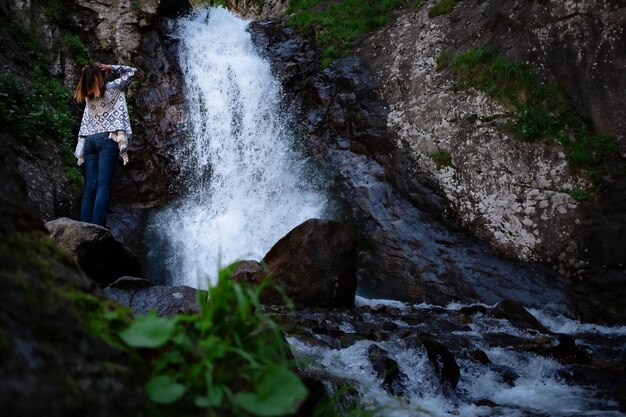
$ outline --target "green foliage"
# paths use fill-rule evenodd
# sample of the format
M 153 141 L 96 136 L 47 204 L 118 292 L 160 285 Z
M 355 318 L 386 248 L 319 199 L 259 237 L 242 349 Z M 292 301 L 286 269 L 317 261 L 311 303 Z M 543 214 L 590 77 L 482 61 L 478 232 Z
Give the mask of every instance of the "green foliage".
M 65 172 L 70 183 L 78 185 L 83 182 L 82 173 L 76 168 L 72 148 L 77 120 L 70 110 L 71 94 L 61 81 L 49 74 L 48 69 L 51 59 L 39 41 L 24 27 L 15 21 L 5 25 L 10 34 L 33 62 L 31 86 L 11 72 L 0 72 L 0 120 L 1 126 L 18 139 L 32 145 L 37 144 L 40 137 L 45 134 L 49 135 L 57 141 L 65 168 Z M 77 36 L 66 34 L 63 38 L 78 59 L 89 59 L 86 49 Z
M 130 351 L 121 341 L 118 336 L 118 332 L 127 327 L 131 320 L 130 310 L 110 301 L 101 299 L 93 295 L 78 290 L 71 287 L 61 287 L 59 292 L 65 302 L 70 302 L 76 312 L 76 317 L 93 336 L 120 350 Z
M 454 8 L 458 0 L 440 0 L 430 8 L 428 13 L 431 18 L 445 14 L 450 13 Z
M 55 23 L 62 23 L 66 19 L 67 15 L 65 8 L 61 0 L 46 0 L 44 3 L 42 8 L 44 16 L 49 20 Z
M 88 51 L 84 45 L 81 39 L 78 35 L 70 33 L 65 33 L 63 37 L 64 43 L 68 48 L 74 59 L 79 66 L 83 66 L 89 64 L 91 61 Z
M 433 161 L 436 165 L 437 170 L 447 166 L 452 166 L 452 159 L 450 154 L 447 150 L 437 147 L 437 149 L 430 154 Z
M 454 56 L 444 53 L 439 56 L 437 62 L 439 68 L 449 67 L 456 76 L 460 88 L 475 88 L 503 101 L 516 109 L 507 128 L 519 138 L 529 141 L 543 139 L 561 143 L 565 149 L 570 167 L 579 170 L 585 170 L 593 181 L 598 182 L 605 172 L 604 162 L 611 158 L 617 153 L 618 145 L 614 137 L 593 133 L 585 121 L 576 113 L 568 102 L 565 95 L 557 85 L 541 83 L 527 65 L 522 62 L 507 59 L 490 47 L 483 47 L 464 52 Z
M 129 328 L 119 334 L 120 338 L 127 344 L 132 347 L 145 348 L 157 348 L 163 346 L 169 340 L 177 321 L 164 318 L 157 317 L 155 312 L 152 311 L 146 315 L 138 317 Z
M 288 348 L 278 325 L 260 310 L 259 296 L 266 284 L 252 288 L 233 281 L 230 277 L 236 265 L 231 265 L 220 272 L 218 284 L 207 292 L 199 291 L 200 313 L 181 315 L 172 318 L 159 318 L 153 313 L 137 318 L 133 324 L 118 334 L 129 346 L 155 349 L 151 378 L 146 386 L 146 391 L 150 399 L 161 404 L 170 404 L 177 409 L 208 409 L 212 415 L 229 416 L 278 416 L 292 413 L 307 396 L 306 388 L 294 372 L 287 354 Z
M 147 382 L 145 389 L 149 399 L 160 404 L 170 404 L 177 401 L 182 397 L 186 390 L 185 386 L 179 383 L 177 383 L 170 377 L 166 375 L 159 375 L 152 378 Z
M 288 21 L 293 26 L 302 33 L 310 33 L 314 31 L 317 44 L 323 49 L 322 58 L 323 66 L 327 66 L 334 60 L 351 52 L 353 42 L 366 33 L 376 30 L 387 23 L 393 10 L 411 3 L 415 4 L 416 0 L 341 0 L 337 1 L 307 0 L 296 0 L 291 3 L 289 9 L 292 14 Z
M 592 193 L 588 190 L 583 188 L 574 188 L 569 190 L 565 190 L 565 192 L 578 201 L 583 202 L 590 201 L 593 197 Z

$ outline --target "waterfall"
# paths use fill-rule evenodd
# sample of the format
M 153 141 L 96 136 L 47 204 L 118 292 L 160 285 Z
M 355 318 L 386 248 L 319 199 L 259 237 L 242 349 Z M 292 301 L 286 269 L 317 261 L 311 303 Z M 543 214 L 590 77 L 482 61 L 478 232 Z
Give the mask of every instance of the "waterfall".
M 282 108 L 280 82 L 272 76 L 269 63 L 256 50 L 247 31 L 248 23 L 222 8 L 203 8 L 177 22 L 177 29 L 180 40 L 179 59 L 184 79 L 189 131 L 187 143 L 182 144 L 177 156 L 184 179 L 182 199 L 150 216 L 146 230 L 148 244 L 147 263 L 150 268 L 170 277 L 167 283 L 206 287 L 208 277 L 215 279 L 219 268 L 239 259 L 261 259 L 273 244 L 293 228 L 307 219 L 325 215 L 326 199 L 309 163 L 297 149 L 297 138 L 288 115 Z

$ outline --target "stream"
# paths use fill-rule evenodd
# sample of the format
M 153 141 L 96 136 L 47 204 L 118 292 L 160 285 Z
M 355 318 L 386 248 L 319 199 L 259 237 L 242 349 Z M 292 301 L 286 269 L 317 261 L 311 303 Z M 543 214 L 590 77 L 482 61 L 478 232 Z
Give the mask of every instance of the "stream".
M 354 309 L 286 311 L 277 307 L 267 309 L 288 328 L 288 339 L 302 372 L 323 383 L 329 394 L 338 393 L 378 411 L 376 415 L 388 417 L 433 416 L 625 416 L 624 358 L 626 354 L 626 327 L 609 327 L 579 323 L 560 314 L 565 303 L 560 292 L 549 287 L 544 273 L 496 259 L 488 266 L 480 265 L 481 258 L 497 259 L 490 248 L 455 235 L 404 203 L 387 212 L 400 243 L 420 242 L 411 253 L 420 262 L 430 263 L 432 280 L 447 271 L 455 277 L 463 275 L 472 294 L 464 302 L 441 306 L 357 297 Z M 248 23 L 222 8 L 197 9 L 193 15 L 178 19 L 176 26 L 188 113 L 188 140 L 175 154 L 184 175 L 179 200 L 150 214 L 144 238 L 150 242 L 146 275 L 156 283 L 204 288 L 214 279 L 220 267 L 238 259 L 261 259 L 271 246 L 295 226 L 310 218 L 332 218 L 335 214 L 324 180 L 301 144 L 290 109 L 286 109 L 280 82 L 272 74 L 270 62 L 255 48 L 248 30 Z M 354 211 L 384 212 L 394 191 L 377 173 L 382 168 L 373 160 L 341 150 L 330 151 L 331 161 L 352 188 Z M 508 287 L 505 281 L 484 281 L 488 273 L 517 282 L 515 289 Z M 516 303 L 495 304 L 515 292 L 527 309 Z M 385 216 L 368 219 L 373 234 Z M 377 297 L 369 287 L 367 297 Z

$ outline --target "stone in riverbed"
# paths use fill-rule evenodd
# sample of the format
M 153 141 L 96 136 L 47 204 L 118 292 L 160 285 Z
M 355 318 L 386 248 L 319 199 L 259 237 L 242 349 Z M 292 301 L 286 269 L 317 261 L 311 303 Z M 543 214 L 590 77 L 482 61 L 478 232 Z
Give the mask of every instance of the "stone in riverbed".
M 385 390 L 391 394 L 397 396 L 402 396 L 404 392 L 402 381 L 408 377 L 400 370 L 397 361 L 390 357 L 387 351 L 374 344 L 372 344 L 368 349 L 368 358 L 377 376 L 383 380 L 382 384 Z
M 199 312 L 199 307 L 196 289 L 186 286 L 146 286 L 145 280 L 135 278 L 133 286 L 133 277 L 124 277 L 104 289 L 104 294 L 109 298 L 131 308 L 135 314 L 143 314 L 154 308 L 159 316 L 172 316 L 176 314 Z
M 52 237 L 67 251 L 75 257 L 76 261 L 88 277 L 92 279 L 103 287 L 111 283 L 120 277 L 125 275 L 136 276 L 141 276 L 141 268 L 138 258 L 127 248 L 114 238 L 106 228 L 92 224 L 77 221 L 66 218 L 61 218 L 49 222 L 45 224 Z
M 356 241 L 352 233 L 346 226 L 334 221 L 315 219 L 309 219 L 291 231 L 273 246 L 263 260 L 275 283 L 281 286 L 297 306 L 324 307 L 353 307 L 356 290 Z M 283 298 L 276 291 L 266 291 L 262 296 L 262 303 L 267 304 L 283 304 Z

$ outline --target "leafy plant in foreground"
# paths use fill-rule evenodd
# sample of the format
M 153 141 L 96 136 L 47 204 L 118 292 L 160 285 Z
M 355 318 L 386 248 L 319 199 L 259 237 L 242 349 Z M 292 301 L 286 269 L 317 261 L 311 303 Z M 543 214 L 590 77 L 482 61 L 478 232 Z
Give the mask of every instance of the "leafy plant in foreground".
M 293 413 L 307 396 L 307 390 L 297 375 L 292 371 L 293 367 L 288 355 L 288 347 L 279 327 L 260 308 L 259 296 L 266 284 L 252 288 L 233 281 L 230 277 L 235 265 L 231 265 L 220 272 L 218 284 L 207 292 L 199 291 L 200 310 L 198 314 L 179 315 L 172 318 L 157 317 L 155 313 L 136 318 L 132 325 L 118 334 L 122 340 L 131 347 L 155 350 L 155 355 L 152 364 L 152 374 L 146 385 L 146 393 L 153 402 L 166 405 L 171 404 L 177 411 L 208 409 L 209 415 L 230 416 L 279 416 Z

